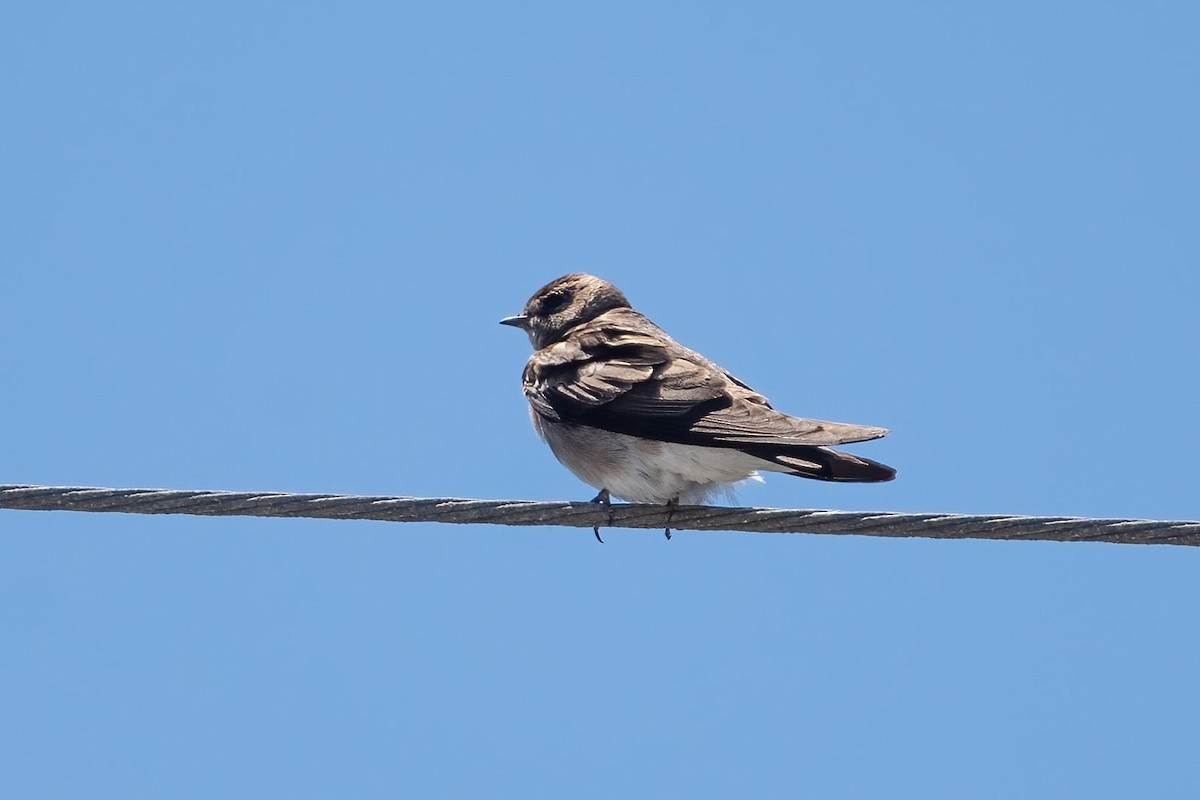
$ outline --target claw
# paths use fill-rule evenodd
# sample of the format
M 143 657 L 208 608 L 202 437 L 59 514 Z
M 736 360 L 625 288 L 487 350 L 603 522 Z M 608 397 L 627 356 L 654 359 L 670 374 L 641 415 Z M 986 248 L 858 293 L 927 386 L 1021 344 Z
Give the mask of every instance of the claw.
M 612 513 L 610 495 L 608 489 L 601 489 L 599 493 L 590 502 L 604 505 L 609 508 L 609 525 L 612 526 Z M 599 533 L 599 526 L 594 526 L 593 530 L 596 540 L 603 544 L 603 541 Z
M 677 506 L 680 498 L 676 497 L 671 499 L 666 503 L 667 509 L 667 516 L 668 526 L 665 530 L 665 536 L 668 541 L 671 540 L 671 531 L 670 524 L 672 520 L 675 506 Z

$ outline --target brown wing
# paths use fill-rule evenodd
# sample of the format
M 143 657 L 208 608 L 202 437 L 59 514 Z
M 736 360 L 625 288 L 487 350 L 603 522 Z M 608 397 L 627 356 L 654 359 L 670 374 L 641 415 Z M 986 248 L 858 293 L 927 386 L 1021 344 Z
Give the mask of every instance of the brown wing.
M 618 308 L 574 330 L 566 340 L 539 351 L 528 362 L 524 376 L 524 391 L 537 412 L 549 420 L 570 422 L 659 440 L 718 447 L 789 446 L 822 446 L 875 439 L 887 433 L 885 429 L 790 417 L 772 409 L 766 399 L 700 355 L 680 346 L 637 312 Z

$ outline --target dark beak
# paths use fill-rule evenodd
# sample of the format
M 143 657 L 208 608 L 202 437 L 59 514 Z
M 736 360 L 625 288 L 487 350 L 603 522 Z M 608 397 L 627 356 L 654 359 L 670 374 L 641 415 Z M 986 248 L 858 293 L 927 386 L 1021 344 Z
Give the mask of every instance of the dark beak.
M 528 330 L 528 317 L 522 314 L 518 315 L 510 316 L 500 320 L 500 324 L 507 325 L 520 328 L 524 330 Z

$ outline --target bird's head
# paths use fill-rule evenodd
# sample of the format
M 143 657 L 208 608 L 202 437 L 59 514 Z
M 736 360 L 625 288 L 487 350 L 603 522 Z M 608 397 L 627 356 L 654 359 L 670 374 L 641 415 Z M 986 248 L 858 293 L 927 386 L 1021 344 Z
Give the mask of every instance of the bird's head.
M 559 340 L 571 329 L 590 320 L 611 309 L 630 307 L 627 299 L 615 286 L 600 278 L 582 273 L 572 273 L 559 278 L 542 287 L 527 301 L 521 314 L 501 319 L 501 324 L 511 325 L 526 331 L 535 349 L 541 349 Z

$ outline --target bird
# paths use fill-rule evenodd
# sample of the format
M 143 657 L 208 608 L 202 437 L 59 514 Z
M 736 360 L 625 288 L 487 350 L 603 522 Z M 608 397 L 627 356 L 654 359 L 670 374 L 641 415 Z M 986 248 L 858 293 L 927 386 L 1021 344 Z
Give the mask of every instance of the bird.
M 876 439 L 889 433 L 885 428 L 789 416 L 774 409 L 767 398 L 702 355 L 679 344 L 643 314 L 632 308 L 625 295 L 610 282 L 587 273 L 570 273 L 548 283 L 531 296 L 520 313 L 499 322 L 525 331 L 534 349 L 522 372 L 522 385 L 534 427 L 557 459 L 582 481 L 600 491 L 592 501 L 609 505 L 612 497 L 629 502 L 668 505 L 703 503 L 763 471 L 837 482 L 884 482 L 896 477 L 893 467 L 830 447 Z

